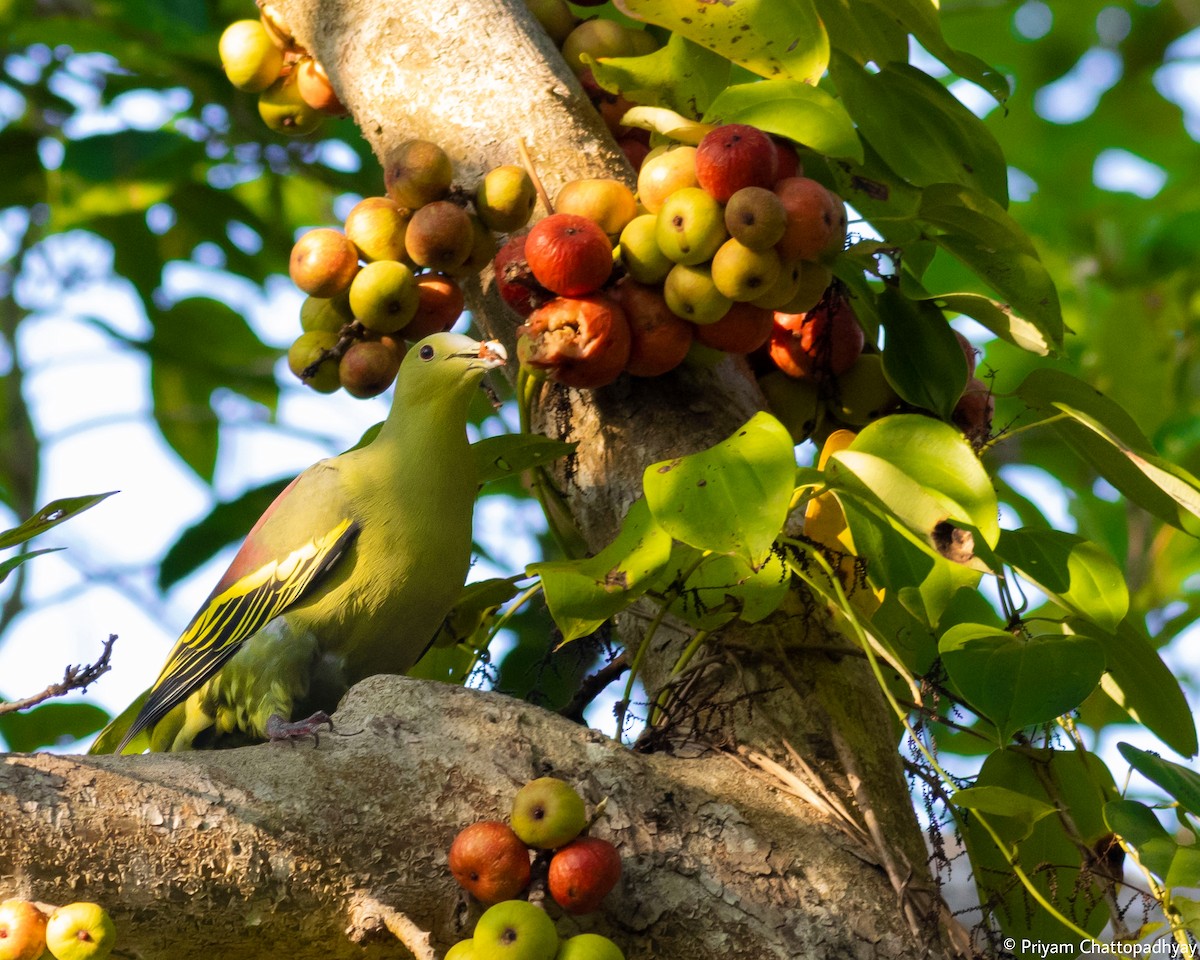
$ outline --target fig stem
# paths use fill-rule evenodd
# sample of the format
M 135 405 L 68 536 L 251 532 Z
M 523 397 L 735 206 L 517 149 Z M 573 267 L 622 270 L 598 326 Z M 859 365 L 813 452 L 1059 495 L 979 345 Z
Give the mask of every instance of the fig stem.
M 554 210 L 552 202 L 539 176 L 527 149 L 525 142 L 522 137 L 517 137 L 517 144 L 518 153 L 523 166 L 531 178 L 536 192 L 548 214 L 553 214 Z

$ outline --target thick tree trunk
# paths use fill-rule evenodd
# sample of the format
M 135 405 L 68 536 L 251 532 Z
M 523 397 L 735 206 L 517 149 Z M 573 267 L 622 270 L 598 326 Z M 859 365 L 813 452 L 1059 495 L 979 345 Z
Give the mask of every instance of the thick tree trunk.
M 896 749 L 899 733 L 864 662 L 818 604 L 797 589 L 782 613 L 755 627 L 738 626 L 715 638 L 669 742 L 687 742 L 687 756 L 642 755 L 527 706 L 492 696 L 394 680 L 375 680 L 355 690 L 339 717 L 341 728 L 367 730 L 358 738 L 323 741 L 319 751 L 258 748 L 198 756 L 103 759 L 12 757 L 0 771 L 0 874 L 31 888 L 57 878 L 117 908 L 134 956 L 177 956 L 192 941 L 225 956 L 258 956 L 268 943 L 289 957 L 403 956 L 377 938 L 385 925 L 402 931 L 418 953 L 426 930 L 439 950 L 469 930 L 469 914 L 449 882 L 443 851 L 457 828 L 484 815 L 501 813 L 517 784 L 550 769 L 581 785 L 592 801 L 611 797 L 600 831 L 619 843 L 627 872 L 622 887 L 593 925 L 618 939 L 630 957 L 910 957 L 945 954 L 941 910 L 929 891 L 926 855 Z M 411 138 L 433 139 L 451 153 L 459 180 L 470 185 L 488 167 L 516 161 L 516 137 L 523 137 L 550 193 L 572 178 L 632 174 L 560 56 L 518 0 L 392 0 L 284 0 L 275 4 L 302 43 L 317 55 L 385 168 L 400 143 Z M 558 477 L 574 518 L 593 549 L 606 544 L 637 495 L 644 465 L 710 446 L 735 431 L 764 401 L 746 367 L 730 358 L 718 365 L 588 393 L 547 386 L 539 405 L 541 430 L 580 442 L 569 472 Z M 687 638 L 684 630 L 665 630 L 642 668 L 648 690 L 662 685 Z M 470 299 L 478 322 L 512 344 L 516 320 L 489 291 L 476 289 Z M 622 636 L 637 642 L 632 617 Z

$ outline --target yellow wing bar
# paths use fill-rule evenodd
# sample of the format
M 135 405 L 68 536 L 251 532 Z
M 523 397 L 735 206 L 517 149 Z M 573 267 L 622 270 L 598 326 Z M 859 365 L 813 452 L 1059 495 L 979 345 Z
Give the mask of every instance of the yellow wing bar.
M 321 538 L 311 541 L 280 560 L 273 560 L 239 579 L 200 610 L 175 644 L 139 715 L 130 728 L 117 752 L 139 732 L 151 726 L 213 676 L 239 648 L 243 642 L 303 596 L 319 577 L 333 566 L 358 533 L 358 526 L 347 518 Z

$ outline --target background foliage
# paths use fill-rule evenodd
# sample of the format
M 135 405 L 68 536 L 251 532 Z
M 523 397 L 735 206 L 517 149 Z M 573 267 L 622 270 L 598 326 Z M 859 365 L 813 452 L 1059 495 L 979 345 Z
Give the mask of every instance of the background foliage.
M 244 2 L 94 3 L 81 18 L 73 2 L 9 0 L 0 10 L 6 46 L 0 100 L 0 216 L 5 240 L 0 278 L 0 496 L 10 528 L 35 513 L 57 486 L 46 473 L 56 441 L 30 387 L 43 373 L 32 347 L 38 330 L 64 321 L 139 359 L 148 419 L 206 501 L 154 558 L 154 570 L 107 571 L 118 588 L 143 597 L 148 584 L 167 594 L 248 526 L 302 459 L 269 475 L 240 478 L 225 470 L 247 422 L 305 432 L 313 424 L 280 417 L 297 390 L 277 363 L 290 327 L 262 322 L 263 304 L 284 313 L 296 304 L 281 275 L 298 229 L 335 222 L 358 196 L 381 192 L 379 171 L 349 120 L 326 125 L 323 141 L 282 143 L 263 128 L 251 99 L 231 91 L 216 61 L 216 39 L 225 24 L 249 13 Z M 987 251 L 942 245 L 994 282 L 1033 327 L 1008 326 L 1010 318 L 975 301 L 973 314 L 1018 342 L 1064 346 L 1049 362 L 975 327 L 998 402 L 997 426 L 1014 434 L 995 468 L 1009 527 L 1066 529 L 1103 547 L 1126 576 L 1129 624 L 1148 635 L 1182 671 L 1196 661 L 1179 651 L 1200 603 L 1200 543 L 1153 514 L 1133 506 L 1072 450 L 1069 431 L 1023 431 L 1027 405 L 1059 395 L 1050 369 L 1075 374 L 1119 402 L 1166 460 L 1200 474 L 1196 343 L 1200 288 L 1200 189 L 1194 176 L 1200 118 L 1187 93 L 1200 45 L 1200 13 L 1189 0 L 1098 3 L 944 2 L 940 30 L 914 30 L 929 49 L 914 48 L 910 58 L 923 72 L 893 64 L 874 74 L 859 71 L 844 52 L 834 51 L 830 74 L 866 139 L 886 156 L 864 155 L 819 94 L 781 88 L 787 123 L 822 131 L 821 151 L 872 170 L 885 163 L 911 183 L 954 182 L 1002 205 L 1032 239 L 1058 294 L 1033 271 L 1010 277 L 989 276 Z M 508 624 L 515 645 L 491 672 L 499 688 L 564 703 L 596 649 L 571 647 L 548 663 L 545 615 L 524 610 Z M 54 705 L 0 721 L 9 748 L 29 749 L 79 735 L 100 724 L 95 707 Z M 709 55 L 672 49 L 668 70 L 696 67 L 695 104 L 713 114 L 752 108 L 765 126 L 775 117 L 770 102 L 741 103 L 715 83 Z M 971 289 L 961 263 L 932 250 L 906 296 Z M 1093 743 L 1130 719 L 1107 686 L 1096 691 L 1079 710 L 1078 725 Z M 31 616 L 28 570 L 24 563 L 7 570 L 0 643 Z M 887 148 L 889 125 L 905 121 L 914 102 L 941 115 L 921 149 Z M 1064 544 L 1027 535 L 996 545 L 1004 559 L 1026 570 Z M 894 25 L 875 3 L 856 22 L 865 46 L 894 43 Z M 945 226 L 951 195 L 943 188 L 918 200 L 925 221 Z M 1126 760 L 1188 806 L 1169 772 L 1132 753 Z M 938 735 L 942 758 L 987 747 L 974 737 Z M 1120 810 L 1131 834 L 1161 841 L 1137 806 Z M 825 0 L 814 7 L 849 37 L 847 5 Z M 1009 784 L 1020 774 L 991 762 L 974 787 Z M 513 414 L 479 405 L 476 421 L 485 433 Z M 510 482 L 487 490 L 519 512 L 521 491 Z M 334 449 L 354 441 L 360 425 L 333 434 L 312 438 Z M 972 110 L 945 104 L 937 76 Z M 1157 873 L 1170 872 L 1174 854 L 1160 843 Z M 75 474 L 68 493 L 101 493 Z M 1101 585 L 1085 602 L 1092 611 L 1112 593 Z M 1001 106 L 985 92 L 1001 90 L 1006 77 L 1013 91 Z M 0 678 L 0 696 L 28 694 Z M 900 4 L 915 24 L 925 4 Z M 797 120 L 793 97 L 803 95 L 809 111 Z M 1195 744 L 1164 737 L 1185 755 Z M 845 175 L 831 163 L 826 179 Z

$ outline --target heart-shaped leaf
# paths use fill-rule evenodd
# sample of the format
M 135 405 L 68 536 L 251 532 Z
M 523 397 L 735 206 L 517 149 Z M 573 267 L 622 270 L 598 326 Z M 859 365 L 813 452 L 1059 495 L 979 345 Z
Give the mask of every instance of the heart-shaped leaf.
M 1105 666 L 1103 648 L 1094 638 L 1076 635 L 1043 635 L 1029 639 L 979 624 L 958 624 L 943 633 L 938 648 L 949 676 L 970 705 L 996 725 L 1001 745 L 1021 727 L 1051 720 L 1079 706 L 1097 685 Z

